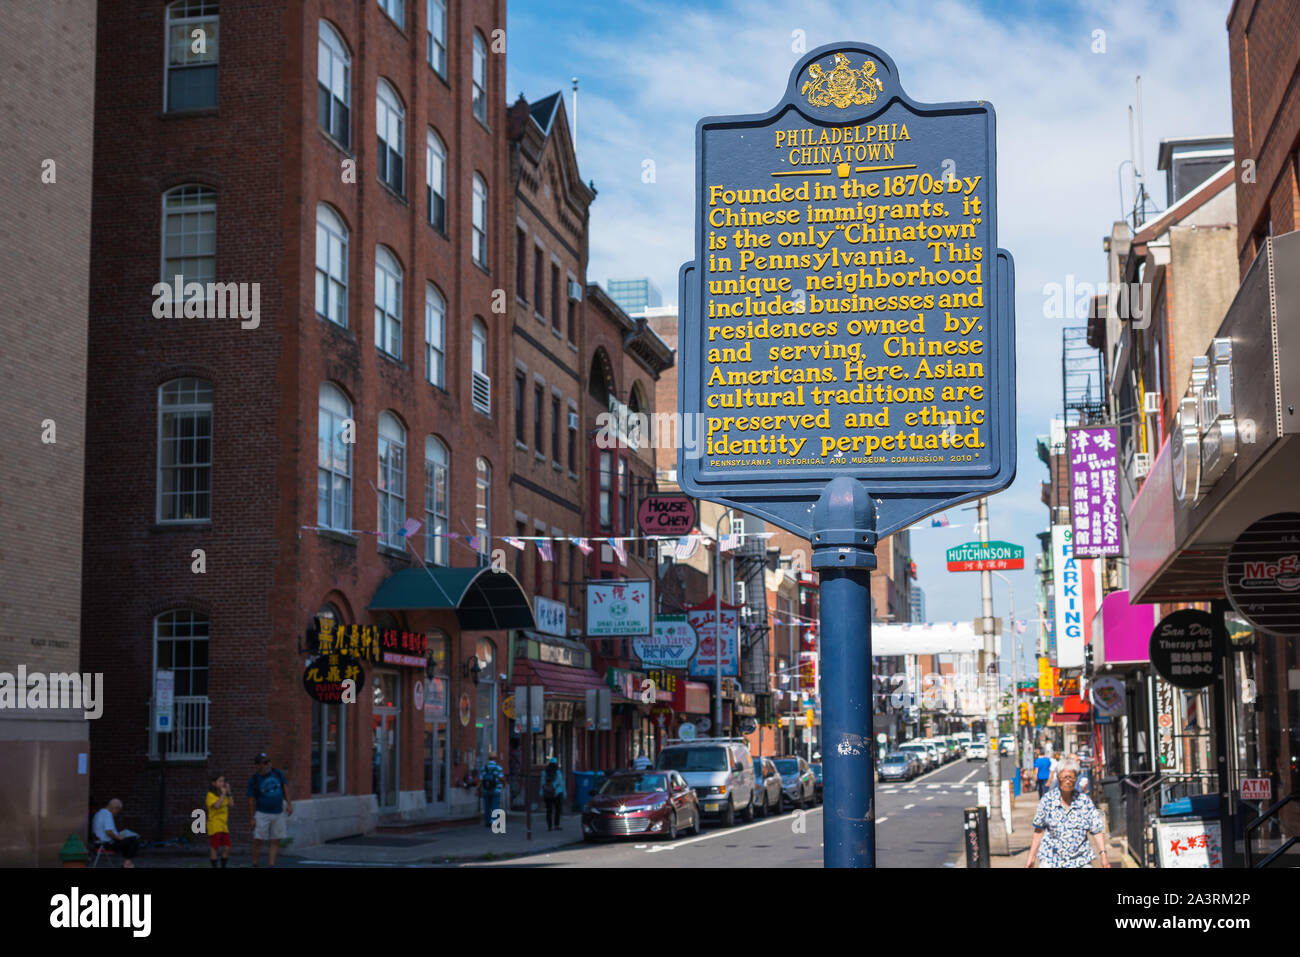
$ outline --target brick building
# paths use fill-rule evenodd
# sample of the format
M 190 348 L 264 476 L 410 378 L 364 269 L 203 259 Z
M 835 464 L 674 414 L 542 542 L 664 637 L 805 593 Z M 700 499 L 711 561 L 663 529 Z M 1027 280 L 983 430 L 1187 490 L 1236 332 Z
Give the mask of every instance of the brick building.
M 512 237 L 505 132 L 504 0 L 456 3 L 150 1 L 99 5 L 87 457 L 99 467 L 85 494 L 84 668 L 106 673 L 111 705 L 93 730 L 92 797 L 121 796 L 136 831 L 174 833 L 187 824 L 212 775 L 224 772 L 241 791 L 253 754 L 264 749 L 286 773 L 295 808 L 290 831 L 300 844 L 363 830 L 381 815 L 462 814 L 477 798 L 457 782 L 503 744 L 498 687 L 510 627 L 532 626 L 531 612 L 513 577 L 486 568 L 489 538 L 510 527 L 507 439 L 510 338 L 504 305 Z M 304 691 L 304 667 L 316 637 L 353 624 L 385 647 L 364 655 L 356 704 L 320 704 Z M 186 308 L 215 318 L 165 318 L 174 276 L 182 282 L 240 284 L 240 316 L 215 310 L 224 288 L 182 289 Z M 149 706 L 156 672 L 170 670 L 175 680 L 174 730 L 160 742 Z M 230 824 L 238 840 L 249 827 L 239 800 Z M 167 807 L 157 806 L 164 748 Z M 408 518 L 423 523 L 417 535 L 402 534 Z
M 16 676 L 77 674 L 81 644 L 82 512 L 85 442 L 85 381 L 93 119 L 94 51 L 85 49 L 84 38 L 95 33 L 96 4 L 87 0 L 53 5 L 17 4 L 6 7 L 0 41 L 0 160 L 11 173 L 0 182 L 0 204 L 7 224 L 0 234 L 0 312 L 5 318 L 5 346 L 0 352 L 0 460 L 7 467 L 0 502 L 0 672 L 7 682 L 0 709 L 0 866 L 54 865 L 66 836 L 84 832 L 87 807 L 89 727 L 83 706 L 28 710 L 10 695 L 27 695 Z M 51 704 L 73 704 L 71 694 Z

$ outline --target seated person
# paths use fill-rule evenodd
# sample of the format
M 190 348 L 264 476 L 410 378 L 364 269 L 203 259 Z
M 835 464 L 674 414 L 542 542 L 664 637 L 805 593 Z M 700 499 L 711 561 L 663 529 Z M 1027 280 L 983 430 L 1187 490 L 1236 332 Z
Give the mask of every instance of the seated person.
M 139 835 L 129 830 L 118 830 L 115 819 L 123 807 L 121 799 L 113 798 L 95 814 L 92 823 L 92 832 L 95 839 L 123 857 L 123 867 L 134 868 L 132 859 L 139 851 Z

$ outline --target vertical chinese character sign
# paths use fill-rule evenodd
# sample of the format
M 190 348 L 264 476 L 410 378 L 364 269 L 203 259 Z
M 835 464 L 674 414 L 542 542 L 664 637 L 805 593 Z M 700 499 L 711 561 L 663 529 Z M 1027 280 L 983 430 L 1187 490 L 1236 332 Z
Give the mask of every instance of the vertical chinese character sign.
M 1116 557 L 1122 555 L 1122 546 L 1119 511 L 1117 427 L 1110 425 L 1072 428 L 1068 433 L 1069 478 L 1070 498 L 1073 523 L 1073 551 L 1076 558 Z

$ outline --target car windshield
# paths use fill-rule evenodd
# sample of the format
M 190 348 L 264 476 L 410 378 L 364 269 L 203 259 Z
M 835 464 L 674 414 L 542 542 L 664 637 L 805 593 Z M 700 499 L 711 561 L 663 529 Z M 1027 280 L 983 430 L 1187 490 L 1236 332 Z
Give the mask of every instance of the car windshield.
M 884 763 L 905 763 L 908 759 L 908 755 L 903 752 L 892 752 L 886 756 Z
M 779 773 L 783 775 L 794 775 L 799 773 L 798 762 L 794 759 L 778 759 L 774 762 Z
M 910 744 L 908 745 L 903 745 L 901 749 L 905 752 L 915 752 L 920 750 L 924 750 L 924 745 L 916 745 Z
M 668 774 L 638 774 L 636 775 L 615 775 L 606 780 L 599 793 L 603 795 L 625 795 L 660 792 L 668 792 Z
M 726 749 L 718 747 L 701 747 L 699 748 L 671 748 L 661 752 L 657 765 L 660 770 L 673 770 L 683 772 L 706 771 L 729 771 Z

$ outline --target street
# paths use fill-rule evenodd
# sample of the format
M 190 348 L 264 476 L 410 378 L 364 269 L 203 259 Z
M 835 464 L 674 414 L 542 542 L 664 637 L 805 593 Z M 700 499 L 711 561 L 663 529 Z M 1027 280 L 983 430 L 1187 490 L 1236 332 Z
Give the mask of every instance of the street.
M 521 867 L 644 867 L 699 868 L 822 867 L 822 809 L 820 805 L 802 815 L 803 831 L 796 834 L 795 827 L 801 820 L 797 811 L 726 829 L 706 820 L 702 834 L 674 841 L 630 841 L 583 845 L 502 861 L 465 864 L 458 866 Z M 958 760 L 905 783 L 877 782 L 877 868 L 932 868 L 952 865 L 961 851 L 962 810 L 974 803 L 977 783 L 986 777 L 985 763 Z M 1004 778 L 1014 770 L 1010 758 L 1001 759 Z M 565 825 L 579 835 L 576 816 L 568 817 Z

